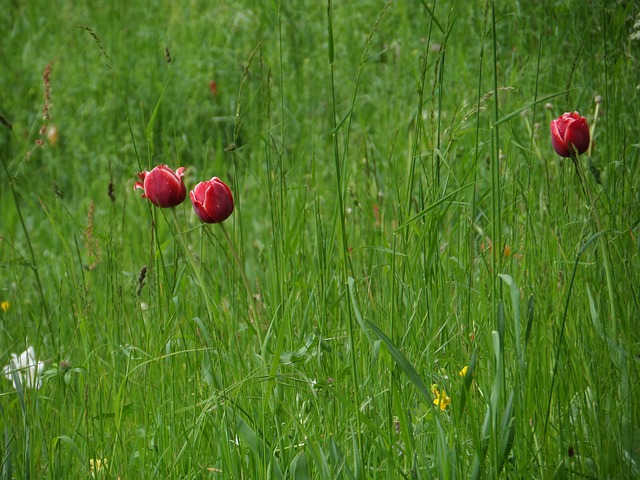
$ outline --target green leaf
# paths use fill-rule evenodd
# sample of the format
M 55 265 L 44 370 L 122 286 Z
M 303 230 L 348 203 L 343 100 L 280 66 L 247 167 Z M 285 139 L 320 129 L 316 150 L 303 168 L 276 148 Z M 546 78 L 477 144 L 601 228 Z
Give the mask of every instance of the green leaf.
M 348 281 L 349 294 L 351 299 L 352 304 L 355 316 L 358 323 L 366 335 L 369 341 L 372 342 L 373 340 L 365 324 L 359 309 L 355 292 L 355 282 L 353 277 L 349 276 Z
M 599 316 L 593 295 L 591 289 L 589 285 L 586 286 L 589 305 L 592 322 L 594 327 L 600 338 L 606 341 L 606 336 L 601 322 L 600 321 Z
M 355 477 L 357 479 L 364 479 L 365 477 L 364 473 L 362 470 L 364 464 L 362 458 L 359 447 L 358 442 L 358 437 L 356 434 L 352 434 L 352 440 L 353 458 Z
M 497 415 L 499 405 L 504 389 L 503 360 L 502 349 L 501 351 L 499 333 L 496 331 L 492 331 L 491 334 L 495 357 L 496 359 L 496 371 L 491 394 L 490 401 L 492 414 Z
M 328 33 L 328 51 L 329 63 L 333 65 L 334 59 L 334 37 L 333 32 L 332 13 L 331 0 L 328 0 L 327 6 L 327 10 L 328 26 L 327 25 Z
M 65 435 L 57 436 L 52 439 L 53 446 L 53 450 L 56 450 L 57 444 L 61 442 L 68 446 L 74 454 L 77 457 L 81 464 L 85 464 L 86 460 L 82 454 L 80 450 L 76 444 L 73 439 Z
M 152 156 L 153 154 L 153 127 L 158 114 L 161 102 L 167 86 L 169 81 L 169 77 L 165 83 L 151 115 L 145 131 L 146 136 L 150 150 Z
M 439 421 L 437 424 L 437 446 L 436 450 L 437 466 L 440 478 L 451 478 L 451 474 L 450 449 L 447 440 L 447 436 Z
M 503 123 L 517 116 L 522 112 L 530 108 L 534 105 L 542 103 L 561 95 L 567 93 L 563 91 L 548 95 L 526 105 L 521 108 L 514 111 L 501 118 L 492 125 L 492 128 L 498 126 Z
M 395 229 L 394 233 L 396 233 L 418 220 L 437 207 L 456 196 L 460 192 L 474 184 L 470 183 L 464 185 L 441 198 L 418 213 L 403 223 Z
M 290 477 L 294 480 L 309 480 L 309 472 L 307 460 L 306 456 L 304 451 L 301 451 L 295 456 L 290 465 L 289 469 L 290 473 Z
M 440 31 L 440 32 L 444 34 L 445 30 L 444 29 L 435 16 L 432 10 L 428 5 L 426 1 L 427 0 L 421 0 L 424 7 L 427 11 L 433 21 Z
M 314 462 L 319 473 L 319 478 L 324 479 L 332 479 L 333 477 L 331 474 L 326 458 L 323 452 L 314 441 L 308 439 L 306 446 L 310 455 Z
M 130 402 L 123 405 L 114 412 L 106 412 L 98 414 L 93 417 L 94 420 L 110 418 L 116 418 L 117 414 L 119 421 L 125 416 L 131 413 L 133 409 L 135 402 Z
M 330 448 L 329 453 L 332 464 L 336 466 L 335 473 L 335 477 L 330 478 L 340 478 L 344 474 L 348 479 L 353 480 L 356 478 L 351 470 L 348 466 L 345 459 L 343 454 L 338 446 L 335 442 L 332 435 L 330 438 Z
M 481 433 L 480 445 L 476 448 L 476 452 L 472 468 L 472 472 L 470 476 L 471 479 L 476 480 L 481 477 L 482 469 L 487 451 L 490 437 L 491 423 L 491 410 L 488 406 L 483 423 Z
M 26 415 L 26 406 L 24 398 L 24 394 L 21 376 L 17 370 L 18 368 L 13 361 L 12 359 L 9 364 L 10 365 L 11 373 L 12 380 L 16 390 L 23 415 Z
M 261 440 L 255 432 L 239 415 L 235 415 L 237 433 L 238 437 L 242 440 L 253 453 L 258 456 L 262 456 L 263 449 L 263 445 Z
M 399 349 L 394 344 L 391 339 L 384 334 L 375 324 L 367 320 L 366 325 L 385 343 L 390 354 L 398 366 L 417 388 L 429 405 L 432 405 L 433 399 L 430 390 L 415 369 L 411 363 Z
M 235 419 L 236 429 L 238 437 L 246 444 L 253 454 L 262 459 L 268 452 L 267 448 L 268 448 L 260 437 L 256 433 L 240 416 L 236 414 Z M 275 478 L 281 479 L 283 476 L 276 458 L 270 455 L 270 464 Z
M 4 445 L 2 458 L 0 459 L 2 463 L 2 478 L 6 480 L 12 479 L 12 465 L 11 456 L 12 452 L 11 447 L 11 440 L 12 436 L 9 430 L 9 423 L 6 418 L 4 411 L 0 403 L 0 414 L 4 421 Z
M 473 376 L 477 360 L 477 347 L 472 353 L 471 357 L 467 366 L 467 370 L 465 376 L 463 380 L 463 387 L 461 391 L 460 399 L 458 403 L 459 405 L 459 416 L 462 416 L 464 412 L 466 404 L 466 398 L 471 385 L 473 381 Z
M 496 474 L 498 474 L 502 471 L 512 449 L 515 435 L 515 429 L 514 418 L 512 414 L 514 395 L 513 390 L 510 395 L 502 415 L 500 429 L 500 440 L 498 450 L 498 460 L 499 462 Z
M 519 302 L 520 296 L 520 291 L 516 282 L 510 275 L 504 274 L 499 274 L 499 276 L 510 288 L 510 294 L 513 313 L 514 317 L 515 341 L 516 355 L 518 359 L 522 376 L 524 376 L 524 361 L 521 335 L 520 320 L 520 306 Z
M 528 302 L 527 309 L 527 325 L 525 335 L 525 350 L 528 344 L 531 332 L 533 322 L 535 305 L 535 299 L 533 295 L 530 295 Z

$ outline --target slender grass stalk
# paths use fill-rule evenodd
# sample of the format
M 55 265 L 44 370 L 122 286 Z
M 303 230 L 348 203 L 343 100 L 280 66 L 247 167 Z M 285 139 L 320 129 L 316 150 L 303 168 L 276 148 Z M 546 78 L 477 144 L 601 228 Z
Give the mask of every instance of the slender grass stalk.
M 239 273 L 246 291 L 247 297 L 247 304 L 249 308 L 250 317 L 255 313 L 252 307 L 253 303 L 253 293 L 248 279 L 246 274 L 244 265 L 239 256 L 227 231 L 223 223 L 219 224 L 227 244 L 236 264 Z M 257 324 L 255 318 L 250 318 L 248 323 L 254 334 L 256 334 L 260 346 L 264 348 L 263 341 L 264 343 L 261 326 Z
M 327 0 L 327 11 L 329 42 L 329 58 L 331 85 L 331 100 L 333 116 L 333 128 L 332 139 L 334 156 L 337 197 L 337 218 L 339 223 L 342 267 L 342 287 L 346 286 L 347 279 L 353 274 L 349 256 L 344 207 L 344 195 L 342 181 L 342 165 L 338 143 L 338 116 L 337 111 L 334 58 L 334 45 L 332 11 L 332 0 Z M 357 445 L 359 451 L 362 451 L 364 446 L 361 422 L 359 413 L 360 405 L 360 393 L 357 354 L 356 348 L 353 316 L 351 307 L 347 304 L 346 308 L 347 312 L 349 344 L 352 374 L 352 383 L 354 402 Z M 356 465 L 356 471 L 364 472 L 364 465 Z M 362 462 L 362 456 L 358 457 Z
M 602 236 L 602 232 L 593 235 L 586 241 L 577 252 L 572 271 L 565 303 L 555 355 L 555 359 L 553 367 L 553 372 L 551 376 L 551 384 L 549 390 L 549 396 L 543 432 L 543 445 L 546 440 L 547 430 L 551 414 L 551 410 L 554 388 L 556 382 L 560 359 L 561 349 L 564 342 L 564 339 L 569 306 L 572 296 L 574 283 L 580 258 L 582 254 L 591 243 L 599 237 Z
M 180 244 L 198 284 L 205 302 L 208 313 L 210 319 L 214 319 L 215 308 L 208 288 L 203 276 L 201 267 L 196 261 L 186 240 L 174 207 L 172 210 L 172 215 L 174 222 L 175 233 L 178 238 Z M 249 309 L 251 315 L 252 295 L 248 280 L 243 265 L 223 224 L 221 223 L 221 229 L 234 259 L 247 294 L 247 300 Z M 259 327 L 253 318 L 249 318 L 247 325 L 255 335 L 260 345 L 262 345 L 262 335 Z
M 24 233 L 31 262 L 29 266 L 33 272 L 36 283 L 37 290 L 40 297 L 43 312 L 46 319 L 50 319 L 49 310 L 44 292 L 43 285 L 38 269 L 38 264 L 28 228 L 27 228 L 19 201 L 19 197 L 16 191 L 13 178 L 6 163 L 6 159 L 2 156 L 1 161 L 9 186 L 20 225 Z
M 495 123 L 493 128 L 492 145 L 491 171 L 492 211 L 492 240 L 493 245 L 492 252 L 492 284 L 493 300 L 494 306 L 497 305 L 498 300 L 502 301 L 502 283 L 498 282 L 498 278 L 497 274 L 501 271 L 502 265 L 502 247 L 501 189 L 500 146 L 499 125 L 498 127 L 499 115 L 498 60 L 498 51 L 496 25 L 495 2 L 491 0 L 491 8 L 493 51 L 493 91 L 494 119 Z
M 614 279 L 611 262 L 609 247 L 605 235 L 598 235 L 598 239 L 605 271 L 607 290 L 609 298 L 610 324 L 613 338 L 617 339 L 617 312 Z M 590 184 L 587 180 L 581 162 L 575 154 L 572 158 L 581 187 L 587 201 L 592 209 L 590 209 L 595 226 L 597 234 L 606 232 L 603 226 L 599 213 L 597 205 L 597 199 L 593 192 Z
M 411 157 L 409 173 L 407 180 L 407 186 L 405 204 L 405 215 L 409 215 L 411 211 L 411 206 L 413 195 L 413 191 L 415 180 L 417 159 L 422 139 L 423 128 L 423 120 L 424 98 L 426 82 L 426 77 L 428 61 L 428 48 L 431 39 L 432 25 L 430 25 L 427 41 L 427 51 L 422 55 L 418 88 L 417 110 L 415 114 L 415 122 L 413 132 L 413 139 L 411 151 Z
M 482 87 L 485 45 L 485 41 L 487 33 L 489 0 L 484 4 L 483 23 L 478 61 L 477 90 L 477 96 L 475 110 L 474 145 L 473 172 L 473 180 L 470 186 L 472 193 L 472 198 L 469 211 L 467 226 L 468 231 L 472 231 L 475 223 L 475 218 L 478 199 L 477 190 L 477 180 L 480 158 L 480 131 L 481 121 Z M 468 268 L 467 291 L 467 325 L 473 332 L 473 310 L 471 305 L 474 280 L 474 272 L 472 268 Z M 475 241 L 473 235 L 468 235 L 467 249 L 468 261 L 469 265 L 472 265 L 475 252 Z

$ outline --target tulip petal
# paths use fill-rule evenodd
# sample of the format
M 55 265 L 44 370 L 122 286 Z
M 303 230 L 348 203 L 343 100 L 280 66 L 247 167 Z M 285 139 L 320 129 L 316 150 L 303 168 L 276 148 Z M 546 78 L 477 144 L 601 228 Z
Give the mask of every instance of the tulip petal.
M 590 134 L 588 125 L 586 119 L 577 112 L 565 113 L 550 123 L 550 129 L 552 145 L 557 154 L 563 157 L 570 157 L 584 153 L 588 150 L 590 142 Z
M 551 122 L 550 126 L 552 145 L 557 154 L 563 157 L 569 157 L 570 153 L 566 146 L 561 133 L 561 127 L 564 131 L 564 125 L 559 122 L 555 120 Z
M 203 207 L 202 203 L 198 200 L 197 199 L 195 193 L 194 194 L 195 189 L 190 192 L 190 198 L 192 202 L 194 210 L 198 216 L 199 218 L 203 219 L 209 217 Z
M 148 199 L 155 205 L 162 208 L 174 207 L 181 203 L 186 197 L 186 189 L 182 178 L 184 175 L 184 167 L 180 167 L 175 172 L 166 165 L 160 165 L 148 172 L 143 172 L 139 174 L 144 192 L 143 197 Z
M 223 183 L 216 178 L 213 178 L 209 187 L 205 199 L 205 208 L 209 215 L 213 223 L 219 223 L 226 219 L 233 212 L 233 204 L 229 188 Z
M 233 211 L 233 197 L 231 191 L 227 185 L 216 177 L 206 182 L 201 182 L 190 192 L 190 196 L 195 212 L 201 220 L 206 223 L 219 223 L 227 219 Z
M 582 154 L 588 150 L 590 142 L 590 134 L 586 119 L 583 117 L 568 124 L 564 136 L 566 146 L 572 153 L 577 152 L 577 154 Z

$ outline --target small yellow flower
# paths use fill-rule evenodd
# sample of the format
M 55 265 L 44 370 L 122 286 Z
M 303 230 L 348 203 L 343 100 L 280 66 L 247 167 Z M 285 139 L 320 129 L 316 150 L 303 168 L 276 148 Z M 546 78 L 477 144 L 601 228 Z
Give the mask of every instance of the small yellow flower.
M 468 366 L 465 366 L 460 370 L 459 375 L 459 376 L 464 378 L 466 376 L 468 368 Z
M 9 302 L 5 300 L 5 301 L 0 302 L 0 310 L 2 310 L 2 312 L 6 312 L 9 311 L 11 304 L 10 306 L 10 302 Z
M 108 464 L 107 458 L 102 458 L 104 459 L 89 459 L 90 470 L 91 474 L 95 477 L 95 473 L 100 472 L 101 469 L 106 469 Z
M 431 384 L 431 391 L 435 398 L 434 397 L 433 403 L 440 408 L 441 411 L 444 411 L 451 402 L 451 398 L 447 396 L 445 390 L 439 391 L 437 384 Z

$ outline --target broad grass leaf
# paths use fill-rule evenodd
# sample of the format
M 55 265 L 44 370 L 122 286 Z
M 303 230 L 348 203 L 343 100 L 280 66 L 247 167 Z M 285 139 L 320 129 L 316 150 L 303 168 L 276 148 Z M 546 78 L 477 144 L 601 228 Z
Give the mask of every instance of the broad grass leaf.
M 271 450 L 267 447 L 263 441 L 256 433 L 237 413 L 235 416 L 235 423 L 238 437 L 246 444 L 253 454 L 260 458 L 261 458 Z M 275 478 L 282 479 L 283 477 L 279 464 L 272 454 L 269 460 Z
M 301 450 L 294 458 L 291 463 L 289 468 L 290 474 L 290 478 L 293 480 L 307 480 L 310 478 L 307 460 L 305 452 Z
M 373 323 L 367 320 L 366 325 L 385 343 L 390 354 L 398 366 L 418 389 L 428 404 L 432 405 L 433 398 L 428 387 L 419 375 L 411 363 L 406 357 L 394 344 L 392 340 Z

